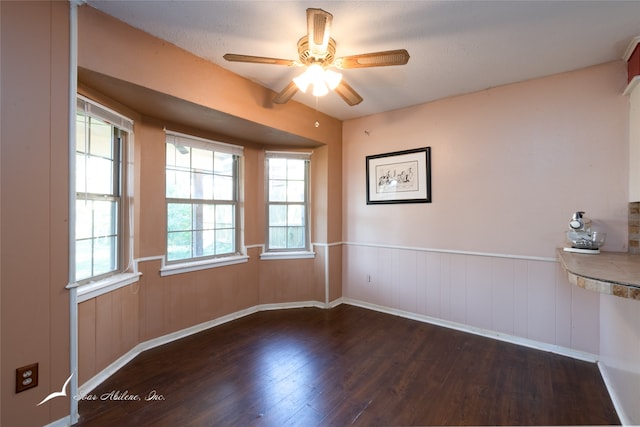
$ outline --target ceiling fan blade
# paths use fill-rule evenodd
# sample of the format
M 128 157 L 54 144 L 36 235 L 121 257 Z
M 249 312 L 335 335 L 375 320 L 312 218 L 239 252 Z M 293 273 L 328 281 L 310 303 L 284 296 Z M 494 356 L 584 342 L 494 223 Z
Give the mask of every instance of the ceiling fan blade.
M 400 50 L 395 50 L 376 52 L 364 54 L 349 56 L 338 58 L 334 61 L 334 65 L 338 68 L 346 69 L 398 65 L 403 65 L 407 63 L 410 57 L 406 49 L 398 49 Z
M 289 101 L 297 92 L 298 88 L 293 80 L 279 93 L 273 98 L 273 102 L 277 104 L 283 104 Z
M 335 91 L 345 102 L 351 106 L 357 105 L 363 101 L 363 99 L 350 85 L 346 83 L 343 78 L 340 83 L 336 88 Z
M 232 62 L 237 62 L 252 63 L 265 64 L 278 65 L 293 66 L 298 64 L 298 62 L 294 60 L 281 59 L 275 58 L 263 57 L 238 54 L 233 54 L 227 53 L 222 57 L 226 60 Z
M 330 33 L 333 15 L 321 9 L 309 8 L 307 11 L 307 33 L 310 53 L 317 58 L 322 58 L 326 55 L 330 37 Z

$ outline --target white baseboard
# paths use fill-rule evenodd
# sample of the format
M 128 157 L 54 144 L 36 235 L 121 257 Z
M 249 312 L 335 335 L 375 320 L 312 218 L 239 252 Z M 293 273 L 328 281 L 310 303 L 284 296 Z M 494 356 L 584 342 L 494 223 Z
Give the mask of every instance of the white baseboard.
M 467 325 L 405 311 L 351 299 L 347 298 L 342 298 L 343 303 L 373 310 L 393 315 L 460 331 L 515 344 L 534 349 L 546 351 L 580 360 L 596 363 L 599 357 L 591 353 L 575 350 L 560 346 L 540 342 L 533 340 Z
M 260 311 L 313 307 L 323 309 L 328 309 L 336 307 L 341 304 L 346 304 L 360 307 L 401 317 L 465 332 L 540 350 L 546 351 L 576 359 L 596 363 L 599 358 L 593 354 L 510 335 L 449 321 L 347 298 L 341 297 L 329 303 L 323 303 L 316 301 L 311 301 L 265 304 L 258 305 L 242 310 L 169 334 L 140 343 L 112 363 L 107 367 L 79 387 L 79 395 L 83 397 L 142 352 L 171 342 L 208 329 Z M 610 396 L 615 395 L 605 379 Z M 618 411 L 621 421 L 623 412 Z M 59 427 L 58 423 L 54 427 Z
M 70 427 L 71 425 L 71 420 L 70 416 L 65 416 L 67 417 L 62 418 L 44 426 L 45 427 Z
M 140 343 L 117 359 L 108 366 L 79 387 L 78 392 L 79 396 L 85 396 L 108 378 L 141 353 L 145 351 L 203 331 L 211 328 L 240 318 L 260 311 L 312 307 L 324 309 L 329 308 L 333 308 L 341 303 L 336 301 L 327 304 L 316 301 L 309 301 L 267 304 L 262 304 L 245 309 L 172 333 L 168 334 Z

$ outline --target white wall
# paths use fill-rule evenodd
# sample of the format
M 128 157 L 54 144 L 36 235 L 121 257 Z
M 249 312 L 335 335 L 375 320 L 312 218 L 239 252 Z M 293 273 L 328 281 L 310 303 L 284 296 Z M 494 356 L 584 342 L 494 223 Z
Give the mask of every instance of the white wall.
M 640 301 L 620 298 L 608 295 L 601 295 L 600 308 L 600 333 L 601 337 L 600 352 L 601 361 L 603 365 L 603 371 L 608 378 L 621 405 L 619 415 L 632 425 L 640 425 L 640 408 L 638 404 L 638 396 L 640 396 Z
M 594 228 L 608 233 L 605 250 L 627 252 L 628 239 L 627 219 L 629 195 L 629 99 L 621 95 L 627 83 L 624 63 L 617 62 L 506 86 L 346 122 L 343 131 L 343 238 L 345 242 L 343 270 L 344 298 L 477 328 L 574 351 L 590 353 L 602 358 L 605 368 L 611 366 L 613 391 L 638 391 L 640 382 L 624 372 L 640 372 L 638 313 L 640 302 L 605 296 L 569 285 L 556 260 L 556 248 L 563 245 L 568 220 L 574 211 L 583 210 L 594 221 Z M 365 156 L 425 146 L 432 147 L 432 204 L 366 205 Z M 624 415 L 638 423 L 636 406 L 630 398 L 622 400 Z M 612 336 L 611 328 L 631 328 Z M 633 357 L 622 356 L 631 348 Z
M 630 119 L 629 140 L 630 144 L 629 151 L 629 166 L 630 170 L 629 183 L 629 201 L 633 202 L 640 201 L 640 88 L 636 85 L 629 95 L 630 101 Z
M 456 327 L 464 327 L 495 336 L 507 336 L 515 341 L 581 357 L 592 358 L 599 350 L 599 329 L 598 318 L 592 314 L 599 312 L 599 295 L 568 284 L 565 273 L 556 261 L 452 253 L 390 247 L 350 244 L 345 247 L 343 294 L 349 299 L 427 318 Z

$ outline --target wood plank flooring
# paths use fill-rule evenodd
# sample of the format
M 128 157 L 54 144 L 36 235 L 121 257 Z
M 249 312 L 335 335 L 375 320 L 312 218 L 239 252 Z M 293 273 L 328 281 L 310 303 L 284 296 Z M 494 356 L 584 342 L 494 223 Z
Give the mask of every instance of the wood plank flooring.
M 328 310 L 310 308 L 260 312 L 142 353 L 79 402 L 80 426 L 266 426 L 521 425 L 612 425 L 620 423 L 595 364 L 347 305 Z

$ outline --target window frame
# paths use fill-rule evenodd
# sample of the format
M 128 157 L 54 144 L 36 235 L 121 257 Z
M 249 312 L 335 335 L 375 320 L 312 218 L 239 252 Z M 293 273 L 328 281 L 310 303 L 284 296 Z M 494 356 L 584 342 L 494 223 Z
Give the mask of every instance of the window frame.
M 74 257 L 72 282 L 81 286 L 111 279 L 124 273 L 130 269 L 132 265 L 131 258 L 132 250 L 129 246 L 130 219 L 128 214 L 130 207 L 128 197 L 128 184 L 129 174 L 127 165 L 129 160 L 128 152 L 133 136 L 133 120 L 122 115 L 95 101 L 80 94 L 76 94 L 76 127 L 74 131 L 76 135 L 80 132 L 77 127 L 78 119 L 80 115 L 85 117 L 90 126 L 91 119 L 96 119 L 109 125 L 111 129 L 112 171 L 113 175 L 112 190 L 111 194 L 103 193 L 89 193 L 85 183 L 84 191 L 79 191 L 74 184 L 73 223 L 72 242 L 74 248 L 73 253 Z M 77 246 L 79 240 L 76 232 L 78 224 L 77 211 L 77 203 L 83 200 L 97 201 L 107 200 L 117 202 L 116 214 L 110 220 L 116 221 L 115 234 L 117 241 L 115 245 L 115 268 L 107 272 L 78 279 Z M 75 183 L 78 177 L 78 169 L 77 162 L 73 162 L 72 177 Z M 77 148 L 80 142 L 76 140 L 75 154 L 79 154 Z M 84 141 L 86 145 L 87 134 L 85 129 Z M 92 254 L 92 270 L 94 264 Z M 84 156 L 90 155 L 85 151 Z M 95 240 L 97 236 L 90 239 Z
M 314 256 L 311 250 L 311 220 L 310 216 L 311 208 L 310 182 L 311 170 L 311 152 L 265 151 L 265 236 L 264 253 L 260 255 L 262 259 L 281 259 L 304 258 L 310 258 Z M 303 203 L 304 221 L 304 239 L 305 243 L 304 247 L 294 248 L 272 248 L 270 243 L 270 205 L 299 205 L 301 202 L 294 202 L 270 201 L 270 185 L 269 160 L 274 158 L 292 160 L 304 160 L 304 199 Z
M 244 248 L 242 238 L 242 194 L 241 181 L 243 147 L 202 138 L 173 131 L 165 130 L 165 217 L 166 221 L 165 232 L 165 254 L 161 271 L 161 275 L 167 275 L 242 262 L 246 262 L 247 258 L 244 254 Z M 233 219 L 233 227 L 234 251 L 225 253 L 199 256 L 193 256 L 186 258 L 169 259 L 169 237 L 170 233 L 169 226 L 169 204 L 188 204 L 192 206 L 199 205 L 205 206 L 232 205 L 234 210 Z M 215 158 L 215 153 L 230 154 L 232 158 L 232 177 L 233 181 L 232 200 L 196 198 L 191 194 L 189 198 L 175 197 L 168 197 L 167 178 L 169 169 L 167 147 L 171 145 L 175 147 L 182 146 L 210 151 Z M 192 185 L 191 180 L 195 170 L 190 159 L 189 166 L 190 185 Z M 183 231 L 193 232 L 199 230 L 193 227 L 193 221 L 191 228 Z M 174 163 L 174 171 L 178 170 Z M 192 245 L 191 251 L 193 251 L 193 240 Z

